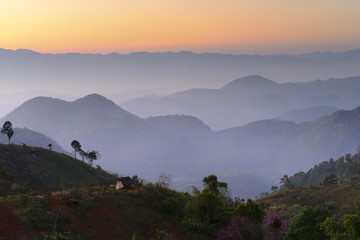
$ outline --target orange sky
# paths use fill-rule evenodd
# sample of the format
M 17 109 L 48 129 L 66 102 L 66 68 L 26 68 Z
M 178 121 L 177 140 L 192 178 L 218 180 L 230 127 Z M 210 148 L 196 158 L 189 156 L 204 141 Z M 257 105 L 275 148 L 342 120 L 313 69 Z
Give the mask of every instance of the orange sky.
M 13 49 L 22 48 L 31 49 L 35 51 L 56 53 L 65 52 L 100 52 L 104 53 L 115 52 L 125 53 L 137 51 L 174 51 L 189 50 L 197 52 L 258 53 L 293 53 L 315 51 L 342 51 L 360 48 L 360 1 L 356 0 L 250 0 L 170 0 L 61 0 L 12 0 L 10 1 L 0 1 L 0 48 Z

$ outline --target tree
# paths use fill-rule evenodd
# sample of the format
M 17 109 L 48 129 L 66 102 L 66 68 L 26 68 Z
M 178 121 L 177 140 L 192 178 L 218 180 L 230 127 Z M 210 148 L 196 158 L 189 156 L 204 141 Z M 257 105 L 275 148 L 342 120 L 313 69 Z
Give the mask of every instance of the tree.
M 50 142 L 48 145 L 49 150 L 51 151 L 52 149 L 52 144 Z
M 300 213 L 293 218 L 292 223 L 286 236 L 288 240 L 301 240 L 305 239 L 320 240 L 328 238 L 325 233 L 321 227 L 321 225 L 329 216 L 329 210 L 325 207 L 322 206 L 314 208 L 309 206 L 305 206 Z
M 262 223 L 265 214 L 264 212 L 259 205 L 254 202 L 253 200 L 249 199 L 246 200 L 248 201 L 244 204 L 240 204 L 235 210 L 236 215 L 242 216 L 252 221 L 253 223 L 258 224 Z
M 93 162 L 94 161 L 99 159 L 100 157 L 100 155 L 98 151 L 97 151 L 91 150 L 93 151 L 88 151 L 85 155 L 85 156 L 87 159 L 90 165 L 92 166 Z
M 338 179 L 336 175 L 335 174 L 331 174 L 325 177 L 323 182 L 323 186 L 328 186 L 337 185 L 338 183 Z
M 360 153 L 358 153 L 353 156 L 349 155 L 351 154 L 346 154 L 345 159 L 346 162 L 348 167 L 349 171 L 356 175 L 360 175 Z
M 12 123 L 10 121 L 6 121 L 3 125 L 1 132 L 2 133 L 7 135 L 9 143 L 8 141 L 8 144 L 10 144 L 10 140 L 12 137 L 14 133 L 14 130 L 12 128 Z
M 75 140 L 74 139 L 71 143 L 72 148 L 74 148 L 74 157 L 76 160 L 76 153 L 80 151 L 81 151 L 81 146 L 79 142 L 80 141 Z
M 287 189 L 292 189 L 293 187 L 292 183 L 289 177 L 287 176 L 289 175 L 284 175 L 280 180 L 280 184 L 282 184 L 281 187 Z
M 204 188 L 214 192 L 218 194 L 221 192 L 226 192 L 228 188 L 227 183 L 221 182 L 219 182 L 216 175 L 210 175 L 208 176 L 203 178 L 203 180 Z

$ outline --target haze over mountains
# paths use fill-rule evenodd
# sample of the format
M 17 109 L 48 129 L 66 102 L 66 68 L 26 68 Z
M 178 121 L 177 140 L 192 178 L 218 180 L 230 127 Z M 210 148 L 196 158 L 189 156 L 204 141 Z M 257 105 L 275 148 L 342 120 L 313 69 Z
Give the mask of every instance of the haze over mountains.
M 311 108 L 317 107 L 312 110 L 302 111 L 302 117 L 304 121 L 309 120 L 313 120 L 327 113 L 331 113 L 338 109 L 352 109 L 358 106 L 360 102 L 360 77 L 354 77 L 342 79 L 329 79 L 324 81 L 318 80 L 309 82 L 295 83 L 286 83 L 280 84 L 260 76 L 253 75 L 235 80 L 218 89 L 192 89 L 176 93 L 163 97 L 155 97 L 151 98 L 147 97 L 135 99 L 121 104 L 122 107 L 140 116 L 144 117 L 169 114 L 183 114 L 195 116 L 201 119 L 213 129 L 223 129 L 246 124 L 256 120 L 276 118 L 285 119 L 280 116 L 287 111 Z M 299 118 L 296 122 L 302 122 Z
M 314 53 L 298 55 L 283 55 L 261 56 L 182 52 L 116 54 L 42 54 L 27 50 L 0 50 L 0 78 L 5 82 L 0 89 L 0 113 L 8 113 L 1 121 L 10 120 L 17 129 L 12 141 L 32 145 L 31 138 L 24 138 L 20 134 L 34 136 L 39 133 L 36 143 L 44 147 L 53 141 L 59 143 L 59 151 L 72 151 L 70 144 L 73 139 L 79 140 L 84 150 L 98 150 L 102 157 L 99 164 L 108 170 L 127 175 L 135 174 L 154 182 L 161 171 L 172 175 L 175 187 L 184 188 L 191 184 L 199 183 L 204 176 L 215 173 L 223 181 L 228 182 L 234 196 L 253 196 L 262 191 L 268 191 L 271 185 L 276 185 L 282 175 L 305 170 L 317 163 L 349 153 L 355 152 L 360 142 L 359 108 L 360 104 L 360 76 L 360 61 L 360 50 L 337 53 Z M 89 91 L 102 94 L 88 95 Z
M 189 52 L 175 52 L 152 53 L 142 52 L 127 54 L 120 54 L 114 53 L 106 55 L 98 54 L 80 54 L 76 53 L 60 54 L 42 54 L 28 50 L 20 49 L 15 51 L 11 50 L 0 49 L 0 79 L 12 84 L 3 85 L 0 91 L 9 93 L 39 90 L 79 96 L 95 92 L 103 94 L 116 93 L 131 90 L 142 90 L 163 94 L 168 94 L 192 88 L 209 88 L 216 89 L 239 77 L 257 74 L 281 83 L 288 82 L 305 82 L 317 79 L 340 78 L 360 75 L 360 50 L 356 50 L 339 53 L 323 52 L 298 55 L 238 55 L 207 53 L 200 54 Z M 99 85 L 99 81 L 105 84 Z
M 360 107 L 350 111 L 341 110 L 313 121 L 297 124 L 289 121 L 275 120 L 264 120 L 251 123 L 241 127 L 231 128 L 220 131 L 213 131 L 198 118 L 182 115 L 173 115 L 153 117 L 143 119 L 121 108 L 111 101 L 98 94 L 93 94 L 71 102 L 67 102 L 59 99 L 40 97 L 29 100 L 4 117 L 1 121 L 9 120 L 17 127 L 25 127 L 46 134 L 54 139 L 67 150 L 71 151 L 70 142 L 75 139 L 79 140 L 84 150 L 98 150 L 102 157 L 99 163 L 106 169 L 127 175 L 136 174 L 146 179 L 155 181 L 161 171 L 172 175 L 175 187 L 185 189 L 189 184 L 199 183 L 204 176 L 215 174 L 228 183 L 234 196 L 253 196 L 262 191 L 268 191 L 271 185 L 276 185 L 283 174 L 289 174 L 312 167 L 316 163 L 350 153 L 355 152 L 360 142 Z M 253 187 L 247 187 L 250 181 Z

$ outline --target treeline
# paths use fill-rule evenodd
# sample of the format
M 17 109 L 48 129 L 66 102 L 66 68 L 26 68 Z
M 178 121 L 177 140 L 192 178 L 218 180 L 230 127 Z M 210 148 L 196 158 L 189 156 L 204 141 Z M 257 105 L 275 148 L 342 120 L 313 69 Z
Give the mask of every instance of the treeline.
M 151 204 L 161 212 L 174 216 L 178 219 L 181 227 L 187 239 L 208 240 L 206 239 L 219 240 L 305 240 L 311 239 L 324 240 L 360 240 L 360 197 L 355 198 L 353 210 L 343 214 L 340 206 L 333 202 L 329 202 L 315 206 L 294 204 L 277 205 L 262 201 L 258 202 L 248 199 L 245 203 L 244 199 L 230 199 L 226 183 L 219 182 L 215 175 L 209 175 L 203 179 L 204 187 L 201 191 L 195 188 L 192 194 L 178 192 L 163 187 L 159 184 L 142 186 L 145 190 L 141 197 L 145 199 L 147 203 Z
M 316 165 L 305 173 L 301 171 L 295 174 L 289 178 L 293 187 L 309 187 L 313 186 L 337 184 L 350 183 L 353 181 L 358 179 L 360 174 L 360 153 L 353 155 L 349 154 L 342 156 L 336 160 L 331 158 L 329 161 L 325 161 L 317 165 Z

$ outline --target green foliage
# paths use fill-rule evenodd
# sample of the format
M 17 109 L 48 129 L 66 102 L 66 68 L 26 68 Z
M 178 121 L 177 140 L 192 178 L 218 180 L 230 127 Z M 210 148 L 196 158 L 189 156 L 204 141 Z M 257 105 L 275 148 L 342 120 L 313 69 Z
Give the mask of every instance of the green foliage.
M 265 214 L 264 212 L 259 205 L 254 202 L 254 201 L 250 199 L 249 198 L 245 204 L 240 204 L 235 210 L 235 214 L 242 216 L 250 220 L 254 223 L 262 223 Z
M 356 240 L 360 239 L 360 213 L 356 214 L 348 214 L 344 215 L 343 220 L 344 220 L 343 224 L 344 228 L 345 229 L 344 234 L 348 240 Z
M 202 232 L 204 227 L 202 223 L 197 217 L 191 215 L 184 218 L 184 219 L 180 221 L 180 223 L 182 227 L 186 232 L 191 233 L 197 233 Z
M 330 240 L 334 240 L 339 238 L 339 233 L 341 230 L 341 228 L 339 224 L 331 217 L 327 217 L 323 222 L 319 224 L 320 228 Z
M 338 183 L 338 179 L 336 175 L 335 174 L 331 174 L 325 177 L 323 182 L 323 186 L 328 186 L 337 185 Z
M 327 208 L 320 206 L 315 208 L 308 206 L 303 208 L 303 210 L 293 218 L 292 223 L 288 232 L 287 233 L 287 239 L 292 240 L 301 240 L 306 239 L 319 240 L 326 239 L 327 237 L 322 229 L 322 224 L 329 216 L 329 212 Z
M 219 196 L 214 192 L 213 191 L 203 190 L 201 193 L 195 196 L 194 201 L 201 221 L 206 224 L 215 223 L 217 222 L 221 209 L 221 200 Z
M 218 194 L 220 193 L 222 189 L 228 190 L 227 189 L 227 183 L 221 182 L 218 181 L 217 176 L 213 175 L 209 175 L 203 179 L 204 188 L 214 192 Z
M 21 219 L 29 229 L 38 231 L 48 229 L 53 223 L 54 216 L 46 211 L 47 209 L 42 205 L 37 202 L 32 202 L 24 211 L 21 216 Z

